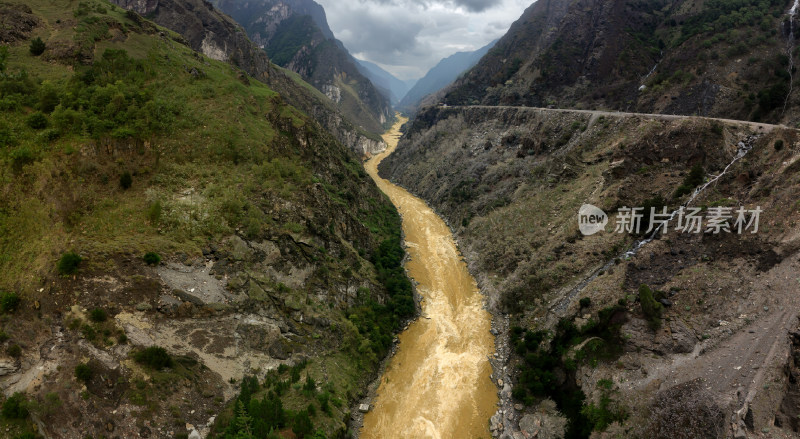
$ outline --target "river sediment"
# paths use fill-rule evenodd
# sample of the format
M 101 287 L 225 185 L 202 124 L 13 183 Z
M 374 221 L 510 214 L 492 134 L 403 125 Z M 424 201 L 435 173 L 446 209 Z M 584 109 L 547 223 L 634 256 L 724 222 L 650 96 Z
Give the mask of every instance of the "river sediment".
M 377 171 L 378 163 L 395 150 L 402 120 L 383 137 L 389 148 L 366 163 L 367 171 L 398 209 L 403 219 L 403 228 L 409 257 L 406 266 L 407 271 L 417 284 L 417 289 L 422 297 L 420 318 L 409 325 L 407 330 L 400 334 L 398 347 L 381 378 L 372 409 L 365 416 L 359 438 L 458 438 L 489 437 L 488 421 L 497 408 L 497 389 L 491 379 L 492 369 L 488 359 L 495 351 L 494 337 L 491 333 L 491 316 L 484 306 L 484 299 L 467 269 L 448 226 L 422 201 L 401 188 L 379 177 Z

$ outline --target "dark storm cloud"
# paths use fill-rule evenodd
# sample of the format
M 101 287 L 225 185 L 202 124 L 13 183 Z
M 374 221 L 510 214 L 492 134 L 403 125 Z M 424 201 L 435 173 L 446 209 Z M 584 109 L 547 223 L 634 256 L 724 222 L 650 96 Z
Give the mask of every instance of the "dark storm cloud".
M 502 4 L 502 0 L 458 0 L 454 3 L 459 6 L 465 7 L 468 11 L 473 12 L 481 12 L 492 7 Z
M 504 0 L 453 0 L 449 1 L 417 0 L 360 0 L 360 4 L 369 3 L 385 5 L 408 4 L 414 4 L 426 8 L 433 5 L 439 5 L 447 7 L 462 7 L 471 12 L 481 12 L 495 6 L 501 5 Z
M 415 16 L 398 11 L 390 16 L 373 10 L 363 9 L 357 10 L 351 10 L 349 15 L 351 24 L 338 30 L 337 37 L 349 43 L 348 47 L 351 51 L 368 53 L 372 55 L 394 56 L 404 52 L 414 51 L 419 44 L 417 37 L 425 26 L 423 22 L 415 20 Z

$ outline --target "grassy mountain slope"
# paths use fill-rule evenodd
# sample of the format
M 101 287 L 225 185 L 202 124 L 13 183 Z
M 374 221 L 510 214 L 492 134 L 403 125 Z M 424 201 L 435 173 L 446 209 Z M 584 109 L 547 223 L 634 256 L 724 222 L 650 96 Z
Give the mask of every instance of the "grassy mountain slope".
M 0 291 L 3 296 L 0 383 L 6 396 L 0 426 L 13 437 L 36 426 L 50 437 L 164 435 L 188 435 L 187 422 L 200 431 L 216 430 L 222 437 L 248 425 L 286 430 L 307 428 L 306 415 L 322 435 L 337 435 L 346 429 L 348 406 L 387 349 L 399 319 L 413 312 L 410 286 L 400 267 L 399 217 L 370 180 L 353 154 L 304 113 L 287 104 L 281 93 L 228 64 L 204 57 L 191 49 L 184 38 L 107 2 L 64 1 L 3 5 L 21 25 L 2 39 L 0 84 Z M 282 420 L 268 419 L 247 407 L 233 415 L 234 400 L 244 389 L 247 399 L 279 364 L 298 365 L 290 372 L 327 385 L 303 390 L 288 385 L 269 401 L 282 400 Z M 44 42 L 44 52 L 30 50 L 36 37 Z M 259 385 L 239 383 L 251 374 Z M 155 345 L 166 349 L 165 353 L 144 348 Z M 287 383 L 297 381 L 281 368 Z M 214 426 L 210 417 L 223 413 Z
M 372 133 L 358 126 L 346 116 L 342 114 L 341 110 L 324 95 L 308 93 L 307 83 L 288 76 L 269 61 L 266 53 L 250 41 L 242 28 L 231 18 L 217 10 L 209 3 L 198 0 L 161 0 L 157 2 L 143 2 L 116 0 L 116 4 L 145 16 L 157 23 L 180 34 L 193 49 L 211 58 L 228 62 L 267 84 L 274 89 L 282 89 L 282 95 L 288 103 L 311 116 L 340 141 L 361 155 L 382 150 L 385 146 L 379 135 Z

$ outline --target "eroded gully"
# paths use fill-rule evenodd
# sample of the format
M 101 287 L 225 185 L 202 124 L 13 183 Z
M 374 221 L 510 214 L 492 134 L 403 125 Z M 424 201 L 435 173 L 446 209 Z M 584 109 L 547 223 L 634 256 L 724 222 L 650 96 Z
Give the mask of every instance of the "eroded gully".
M 490 378 L 491 368 L 488 358 L 494 351 L 494 337 L 490 334 L 491 316 L 484 308 L 484 299 L 461 257 L 449 228 L 424 202 L 403 189 L 378 176 L 377 165 L 396 148 L 400 135 L 399 128 L 405 120 L 401 120 L 383 137 L 388 146 L 386 151 L 374 157 L 365 164 L 367 172 L 397 208 L 403 219 L 402 223 L 409 259 L 405 268 L 417 284 L 417 291 L 422 296 L 421 317 L 399 335 L 399 345 L 395 355 L 391 358 L 381 379 L 372 410 L 365 415 L 359 438 L 472 438 L 489 437 L 488 420 L 495 411 L 498 399 L 497 390 Z

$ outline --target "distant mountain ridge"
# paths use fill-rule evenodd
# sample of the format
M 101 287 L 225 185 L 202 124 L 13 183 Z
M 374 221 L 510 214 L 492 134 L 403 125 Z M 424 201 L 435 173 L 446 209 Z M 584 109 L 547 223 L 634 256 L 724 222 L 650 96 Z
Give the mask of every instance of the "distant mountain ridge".
M 412 87 L 416 84 L 417 80 L 403 81 L 393 75 L 378 65 L 371 62 L 354 58 L 361 73 L 372 81 L 378 88 L 386 91 L 387 95 L 391 100 L 393 106 L 401 101 Z
M 336 40 L 327 22 L 324 8 L 312 0 L 260 0 L 244 2 L 233 0 L 215 0 L 214 4 L 222 11 L 232 16 L 245 30 L 250 39 L 259 47 L 265 50 L 271 61 L 298 74 L 306 81 L 330 98 L 343 113 L 366 130 L 375 133 L 381 133 L 394 120 L 390 101 L 369 79 L 362 74 L 351 55 L 340 41 Z
M 442 89 L 450 84 L 454 81 L 463 73 L 472 67 L 499 41 L 495 40 L 487 45 L 475 51 L 469 52 L 458 52 L 448 57 L 443 59 L 435 66 L 407 92 L 397 105 L 399 109 L 408 110 L 412 110 L 418 106 L 425 97 Z

